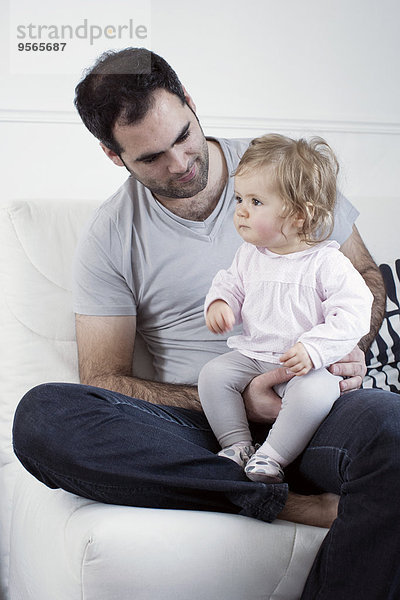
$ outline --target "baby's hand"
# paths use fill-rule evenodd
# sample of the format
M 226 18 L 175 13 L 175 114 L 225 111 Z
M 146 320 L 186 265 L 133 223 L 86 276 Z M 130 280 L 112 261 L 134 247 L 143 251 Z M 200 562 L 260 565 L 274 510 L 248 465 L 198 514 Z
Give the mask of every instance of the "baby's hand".
M 283 364 L 283 366 L 287 368 L 297 376 L 305 375 L 313 368 L 313 364 L 311 360 L 309 355 L 304 346 L 301 342 L 297 342 L 296 344 L 289 349 L 286 353 L 281 356 L 280 360 Z
M 228 304 L 222 300 L 216 300 L 210 304 L 206 314 L 206 325 L 210 331 L 216 334 L 223 333 L 232 330 L 235 320 L 234 313 Z

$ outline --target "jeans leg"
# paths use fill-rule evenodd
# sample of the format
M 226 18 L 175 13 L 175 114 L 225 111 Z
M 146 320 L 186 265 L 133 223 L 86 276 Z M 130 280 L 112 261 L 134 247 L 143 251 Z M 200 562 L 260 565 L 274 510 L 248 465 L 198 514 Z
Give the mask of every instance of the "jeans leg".
M 216 456 L 218 445 L 203 414 L 179 408 L 155 405 L 114 392 L 85 385 L 53 383 L 41 385 L 28 392 L 20 402 L 15 415 L 13 433 L 14 452 L 27 470 L 49 487 L 61 488 L 81 496 L 108 503 L 159 508 L 174 508 L 234 512 L 268 521 L 273 520 L 283 507 L 287 497 L 287 484 L 272 485 L 256 484 L 248 480 L 240 467 L 230 460 Z
M 323 543 L 310 573 L 301 600 L 394 600 L 400 597 L 400 517 L 399 501 L 400 483 L 400 398 L 395 394 L 378 390 L 359 390 L 342 396 L 335 403 L 330 414 L 317 431 L 306 450 L 287 470 L 289 484 L 300 492 L 318 493 L 326 490 L 341 495 L 338 516 Z

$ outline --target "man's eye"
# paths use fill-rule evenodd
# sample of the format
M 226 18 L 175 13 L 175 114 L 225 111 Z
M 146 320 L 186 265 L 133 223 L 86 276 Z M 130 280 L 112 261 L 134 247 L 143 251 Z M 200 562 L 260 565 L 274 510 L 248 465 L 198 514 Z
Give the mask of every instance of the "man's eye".
M 156 161 L 157 160 L 157 156 L 153 156 L 155 157 L 150 157 L 146 159 L 145 158 L 142 162 L 146 164 L 150 164 Z
M 185 141 L 190 135 L 190 130 L 188 129 L 179 139 L 177 143 L 181 143 Z

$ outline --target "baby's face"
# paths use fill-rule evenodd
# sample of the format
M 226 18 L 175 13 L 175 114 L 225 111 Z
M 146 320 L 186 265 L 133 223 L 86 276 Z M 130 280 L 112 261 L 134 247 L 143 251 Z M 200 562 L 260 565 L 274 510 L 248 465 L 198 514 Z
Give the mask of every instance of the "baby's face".
M 240 175 L 235 177 L 235 194 L 237 203 L 234 218 L 234 225 L 244 241 L 260 247 L 264 247 L 275 253 L 284 254 L 297 251 L 300 242 L 298 233 L 299 229 L 299 224 L 297 219 L 282 216 L 284 211 L 284 204 L 278 192 L 274 177 L 274 173 L 271 166 L 260 170 L 250 170 Z

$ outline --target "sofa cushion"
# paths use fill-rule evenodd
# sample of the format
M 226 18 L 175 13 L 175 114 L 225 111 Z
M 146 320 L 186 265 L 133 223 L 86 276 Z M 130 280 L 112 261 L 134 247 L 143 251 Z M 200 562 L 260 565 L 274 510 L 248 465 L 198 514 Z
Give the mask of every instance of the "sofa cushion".
M 299 598 L 308 573 L 327 530 L 278 520 L 271 524 L 242 516 L 209 512 L 140 508 L 104 504 L 88 500 L 60 490 L 49 490 L 21 468 L 17 480 L 12 519 L 12 547 L 10 563 L 10 585 L 13 600 L 155 600 L 260 600 L 295 600 Z

